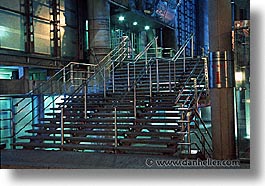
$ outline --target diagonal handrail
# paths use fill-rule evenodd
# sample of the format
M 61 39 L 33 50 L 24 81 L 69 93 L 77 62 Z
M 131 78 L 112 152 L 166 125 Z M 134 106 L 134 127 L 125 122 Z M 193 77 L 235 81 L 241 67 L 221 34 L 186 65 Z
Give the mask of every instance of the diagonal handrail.
M 70 95 L 65 100 L 60 106 L 61 108 L 68 104 L 73 98 L 73 97 L 78 95 L 83 90 L 85 86 L 89 86 L 88 85 L 93 79 L 99 75 L 101 75 L 103 72 L 104 71 L 109 68 L 114 64 L 113 69 L 121 64 L 125 59 L 127 55 L 126 45 L 128 40 L 128 36 L 125 36 L 120 44 L 113 49 L 113 50 L 109 52 L 109 54 L 104 57 L 99 63 L 97 66 L 97 71 L 88 78 Z M 115 62 L 118 62 L 116 65 Z M 118 59 L 122 58 L 121 59 L 121 60 Z M 114 59 L 112 58 L 115 57 Z
M 27 96 L 33 96 L 32 100 L 32 101 L 26 104 L 14 114 L 14 116 L 20 113 L 24 110 L 32 103 L 37 99 L 38 99 L 36 95 L 36 97 L 34 97 L 35 94 L 40 95 L 42 94 L 45 95 L 45 92 L 39 92 L 39 90 L 43 90 L 45 91 L 51 85 L 53 81 L 59 82 L 61 80 L 65 82 L 64 83 L 68 82 L 65 79 L 65 73 L 66 69 L 70 67 L 72 65 L 79 65 L 92 67 L 97 68 L 97 72 L 99 72 L 105 65 L 109 65 L 110 62 L 113 61 L 113 56 L 116 56 L 115 60 L 119 59 L 121 56 L 125 56 L 126 51 L 125 49 L 128 38 L 129 37 L 124 37 L 122 41 L 119 46 L 116 47 L 105 56 L 97 65 L 91 64 L 87 64 L 75 62 L 71 62 L 61 69 L 53 76 L 47 81 L 42 83 L 37 87 L 32 90 L 28 93 L 27 92 Z M 14 135 L 9 137 L 11 138 L 15 137 L 17 135 L 31 123 L 37 118 L 39 117 L 39 113 L 38 113 L 30 120 L 23 125 Z M 16 122 L 17 126 L 39 106 L 35 106 Z M 45 111 L 52 104 L 60 97 L 58 95 L 54 100 L 44 107 L 41 112 Z M 79 91 L 80 91 L 80 87 L 82 87 L 83 83 L 75 89 L 72 94 L 74 94 Z M 24 98 L 15 104 L 17 105 L 23 102 L 26 98 Z M 65 84 L 61 84 L 59 88 L 64 89 Z M 56 92 L 52 92 L 48 94 L 51 95 L 56 95 Z M 45 101 L 49 98 L 47 97 L 42 101 Z M 60 76 L 59 75 L 63 73 L 63 74 L 64 75 Z M 95 73 L 91 76 L 93 77 L 96 73 Z M 64 95 L 66 95 L 66 92 L 64 92 Z M 61 92 L 63 91 L 58 91 Z
M 193 48 L 193 41 L 194 33 L 190 34 L 190 35 L 179 49 L 175 55 L 173 56 L 172 61 L 174 61 L 174 62 L 178 60 L 180 56 L 184 51 L 189 43 L 192 42 L 191 46 L 192 45 Z M 192 53 L 193 55 L 193 51 L 191 51 Z
M 49 95 L 43 99 L 43 103 L 44 102 L 49 99 L 50 96 L 58 95 L 57 91 L 62 92 L 62 88 L 63 90 L 66 82 L 64 78 L 65 74 L 65 73 L 57 79 L 58 74 L 59 75 L 72 65 L 86 66 L 86 67 L 90 66 L 95 67 L 95 65 L 75 62 L 70 62 L 70 63 L 65 66 L 65 67 L 61 69 L 53 76 L 47 81 L 46 81 L 42 83 L 37 87 L 32 90 L 25 95 L 27 96 L 19 100 L 21 101 L 16 102 L 15 105 L 19 105 L 29 97 L 33 98 L 32 99 L 31 102 L 27 102 L 24 106 L 14 113 L 13 117 L 14 117 L 19 114 L 25 110 L 26 113 L 16 122 L 16 126 L 20 125 L 21 122 L 27 117 L 36 109 L 38 108 L 38 105 L 34 106 L 31 110 L 27 110 L 27 107 L 31 104 L 36 100 L 38 99 L 38 96 L 34 96 L 37 95 Z M 32 122 L 41 115 L 39 114 L 40 113 L 36 114 L 29 120 L 12 136 L 9 137 L 12 138 L 16 136 Z M 54 82 L 58 82 L 60 81 L 64 81 L 64 83 L 60 85 L 60 90 L 55 90 L 54 92 L 46 93 L 45 94 L 46 89 L 50 88 L 50 87 L 53 83 Z M 51 104 L 53 104 L 57 99 L 58 101 L 59 96 L 57 96 L 54 100 L 45 106 L 42 110 L 42 112 L 49 108 Z M 44 92 L 41 91 L 44 90 Z M 65 91 L 64 94 L 66 93 Z

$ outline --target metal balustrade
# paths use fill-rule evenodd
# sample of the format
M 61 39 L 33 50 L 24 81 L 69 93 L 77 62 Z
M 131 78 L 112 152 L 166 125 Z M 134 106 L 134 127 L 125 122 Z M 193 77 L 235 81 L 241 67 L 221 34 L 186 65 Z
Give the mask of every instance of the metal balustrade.
M 19 105 L 24 105 L 13 113 L 12 120 L 17 122 L 13 123 L 12 131 L 17 131 L 8 136 L 4 138 L 14 139 L 13 142 L 18 136 L 18 134 L 22 132 L 28 125 L 33 124 L 33 122 L 45 116 L 45 113 L 49 112 L 51 107 L 60 107 L 55 103 L 60 103 L 63 95 L 65 101 L 70 95 L 75 93 L 85 81 L 100 74 L 106 67 L 110 68 L 117 60 L 123 61 L 127 55 L 127 38 L 125 37 L 121 44 L 115 48 L 96 65 L 92 64 L 87 64 L 75 62 L 71 62 L 59 71 L 53 76 L 48 80 L 42 83 L 36 87 L 19 100 L 12 105 L 12 107 L 16 107 Z M 19 115 L 23 112 L 23 116 L 16 120 L 17 115 Z M 31 101 L 25 100 L 29 98 L 31 99 Z M 28 108 L 32 105 L 32 109 Z M 38 102 L 38 105 L 33 103 Z
M 48 89 L 40 88 L 31 92 L 31 95 L 37 96 L 43 91 L 45 96 L 50 96 L 49 93 L 53 92 L 52 96 L 57 95 L 56 100 L 49 102 L 53 106 L 57 99 L 60 100 L 58 95 L 63 95 L 61 102 L 56 103 L 58 108 L 53 115 L 55 123 L 51 124 L 57 128 L 53 137 L 48 136 L 58 142 L 50 146 L 64 150 L 71 147 L 66 143 L 69 139 L 69 126 L 81 126 L 92 125 L 100 127 L 100 130 L 90 131 L 82 131 L 92 134 L 99 134 L 105 132 L 112 136 L 104 141 L 113 140 L 108 147 L 104 147 L 104 149 L 114 149 L 114 153 L 119 153 L 120 150 L 125 150 L 130 148 L 121 144 L 121 140 L 126 141 L 123 135 L 129 135 L 131 129 L 127 129 L 128 125 L 133 128 L 144 126 L 150 131 L 145 134 L 156 135 L 166 135 L 166 132 L 159 133 L 160 130 L 169 131 L 174 130 L 174 136 L 180 136 L 178 140 L 172 137 L 163 141 L 169 141 L 170 145 L 181 147 L 182 151 L 192 155 L 192 150 L 196 150 L 202 153 L 206 156 L 211 156 L 211 137 L 209 132 L 197 111 L 197 104 L 202 94 L 207 91 L 207 79 L 205 76 L 207 63 L 206 59 L 202 62 L 199 58 L 195 60 L 192 52 L 190 56 L 185 56 L 185 51 L 188 44 L 193 42 L 193 33 L 180 48 L 171 59 L 161 57 L 162 49 L 157 46 L 157 38 L 155 38 L 147 44 L 144 50 L 133 58 L 128 58 L 127 38 L 125 36 L 122 42 L 96 65 L 90 65 L 80 68 L 80 64 L 76 64 L 79 68 L 70 67 L 60 70 L 61 76 L 55 80 L 59 85 L 50 81 L 46 82 Z M 95 119 L 91 118 L 91 111 L 89 106 L 91 95 L 100 95 L 104 104 L 108 104 L 107 108 L 110 109 L 103 118 L 100 117 Z M 149 104 L 154 104 L 159 106 L 159 102 L 163 102 L 163 98 L 156 98 L 157 95 L 164 96 L 162 95 L 173 94 L 172 101 L 169 110 L 161 111 Z M 81 114 L 78 118 L 82 124 L 76 124 L 75 116 L 69 115 L 69 109 L 75 108 L 74 106 L 76 99 L 81 99 L 78 112 Z M 126 85 L 119 86 L 119 79 L 114 75 L 119 71 L 124 74 Z M 109 129 L 110 125 L 98 124 L 103 122 L 109 114 L 113 114 L 112 123 L 113 128 Z M 45 111 L 42 116 L 38 115 L 25 125 L 32 123 L 39 118 L 44 117 Z M 129 110 L 123 110 L 123 103 L 130 104 Z M 96 146 L 88 146 L 94 149 L 100 149 L 100 140 Z M 165 119 L 164 123 L 158 126 L 156 123 L 160 119 Z M 151 109 L 151 112 L 142 113 L 142 109 Z M 80 69 L 85 69 L 84 75 L 80 75 Z M 150 143 L 152 138 L 142 140 Z M 131 124 L 120 124 L 121 120 Z M 86 148 L 80 144 L 75 148 Z M 154 150 L 150 146 L 146 146 L 147 150 Z M 140 138 L 126 140 L 140 141 Z M 69 119 L 73 119 L 73 124 L 69 124 Z M 148 114 L 142 118 L 139 114 Z M 171 152 L 171 149 L 166 149 L 165 152 Z M 161 118 L 161 114 L 169 115 Z M 132 149 L 137 149 L 138 147 L 131 146 Z M 124 116 L 119 115 L 124 111 Z M 91 74 L 91 68 L 95 70 Z M 48 110 L 50 107 L 42 107 Z M 32 137 L 41 138 L 38 135 Z M 94 121 L 100 122 L 96 125 Z M 81 136 L 79 139 L 86 138 Z M 188 94 L 185 98 L 185 93 Z M 93 124 L 86 123 L 92 122 Z

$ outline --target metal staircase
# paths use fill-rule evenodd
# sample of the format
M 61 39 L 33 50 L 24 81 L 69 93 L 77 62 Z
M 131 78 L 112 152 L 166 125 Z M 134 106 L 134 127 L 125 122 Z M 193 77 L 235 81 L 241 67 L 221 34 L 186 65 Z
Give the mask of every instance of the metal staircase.
M 64 79 L 68 76 L 63 75 L 63 82 L 61 85 L 64 90 L 73 90 L 63 94 L 64 96 L 59 97 L 57 102 L 53 101 L 54 107 L 47 107 L 50 112 L 40 112 L 36 120 L 29 121 L 26 125 L 33 127 L 25 131 L 28 135 L 23 135 L 12 145 L 18 149 L 64 150 L 88 152 L 121 153 L 154 154 L 165 155 L 183 155 L 191 157 L 195 154 L 204 157 L 211 157 L 211 135 L 197 110 L 198 103 L 202 96 L 207 94 L 207 81 L 205 77 L 207 61 L 200 58 L 188 57 L 184 55 L 187 44 L 192 42 L 193 34 L 186 41 L 173 58 L 158 58 L 157 38 L 148 43 L 145 49 L 132 60 L 126 59 L 126 39 L 112 51 L 95 67 L 94 73 L 86 76 L 76 88 L 70 89 L 73 85 L 70 71 L 69 86 Z M 61 70 L 64 75 L 66 70 Z M 153 47 L 155 45 L 155 53 Z M 151 53 L 156 55 L 148 55 Z

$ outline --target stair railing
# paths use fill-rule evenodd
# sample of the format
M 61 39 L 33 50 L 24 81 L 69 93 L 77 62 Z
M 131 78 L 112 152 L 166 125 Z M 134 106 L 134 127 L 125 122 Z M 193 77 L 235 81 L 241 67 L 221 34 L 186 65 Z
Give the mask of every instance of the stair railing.
M 158 55 L 158 46 L 157 41 L 158 37 L 156 37 L 148 43 L 144 49 L 139 54 L 135 56 L 134 60 L 131 62 L 127 63 L 127 83 L 128 91 L 130 91 L 129 86 L 130 88 L 131 83 L 130 78 L 130 71 L 131 73 L 130 65 L 133 65 L 133 69 L 132 69 L 134 73 L 133 77 L 135 81 L 136 76 L 135 73 L 135 71 L 136 65 L 139 60 L 144 59 L 145 61 L 145 65 L 147 65 L 150 58 L 148 58 L 148 55 L 147 55 L 150 50 L 154 50 L 155 49 L 155 59 Z M 150 48 L 154 45 L 155 45 L 155 48 Z
M 153 50 L 152 46 L 155 45 L 155 56 L 157 71 L 156 75 L 157 79 L 157 86 L 159 85 L 159 81 L 158 66 L 158 58 L 157 60 L 158 52 L 158 46 L 157 41 L 158 37 L 155 37 L 154 39 L 149 42 L 146 46 L 143 51 L 142 51 L 135 57 L 134 61 L 128 63 L 127 66 L 127 78 L 128 86 L 127 84 L 128 90 L 129 92 L 130 90 L 130 84 L 131 86 L 130 77 L 130 66 L 132 63 L 133 67 L 133 93 L 134 97 L 133 101 L 134 105 L 134 116 L 136 120 L 137 114 L 137 88 L 136 69 L 136 65 L 139 60 L 144 56 L 145 64 L 144 68 L 147 73 L 148 69 L 148 65 L 151 59 L 153 59 L 154 58 L 148 59 L 148 53 L 151 49 Z M 151 71 L 150 72 L 151 74 Z M 150 89 L 151 91 L 151 88 Z
M 191 43 L 191 57 L 193 60 L 194 54 L 194 34 L 192 33 L 186 40 L 183 44 L 179 49 L 172 59 L 171 59 L 173 63 L 174 67 L 174 82 L 176 82 L 176 62 L 179 58 L 182 54 L 183 56 L 183 71 L 185 74 L 186 70 L 186 49 L 189 43 Z
M 200 61 L 197 61 L 195 65 L 189 75 L 184 83 L 183 87 L 177 92 L 177 95 L 175 103 L 177 104 L 179 101 L 186 87 L 191 80 L 191 78 L 192 78 L 194 74 L 197 69 L 198 65 L 199 65 Z
M 184 145 L 188 145 L 188 153 L 191 154 L 191 146 L 193 145 L 206 156 L 210 157 L 212 152 L 212 150 L 211 143 L 212 139 L 211 135 L 204 122 L 200 116 L 197 110 L 198 108 L 198 102 L 203 92 L 207 92 L 207 78 L 205 78 L 206 73 L 205 72 L 205 64 L 207 64 L 207 60 L 206 62 L 204 58 L 204 68 L 202 68 L 198 73 L 197 69 L 200 62 L 199 59 L 195 65 L 181 90 L 178 93 L 176 100 L 176 104 L 178 104 L 182 95 L 184 91 L 187 87 L 191 88 L 187 94 L 191 94 L 186 99 L 184 103 L 182 103 L 182 107 L 177 109 L 183 112 L 184 119 L 186 118 L 188 123 L 187 124 L 187 141 Z M 192 133 L 200 144 L 196 144 L 196 142 L 191 142 L 191 137 Z M 191 130 L 191 123 L 195 123 L 194 124 L 196 130 Z M 202 126 L 205 131 L 206 132 L 201 132 L 200 126 Z M 190 80 L 191 81 L 193 81 L 193 87 L 192 89 L 190 84 Z M 199 86 L 199 85 L 203 85 L 204 86 Z
M 201 152 L 202 151 L 205 156 L 206 153 L 209 157 L 211 156 L 213 151 L 212 144 L 212 137 L 211 133 L 206 126 L 206 124 L 201 117 L 197 109 L 194 109 L 193 111 L 195 115 L 193 121 L 195 125 L 197 130 L 201 137 L 200 144 L 202 148 Z M 206 131 L 204 132 L 202 132 L 201 129 L 201 128 Z M 192 132 L 195 133 L 196 133 L 196 131 Z
M 80 95 L 84 97 L 84 117 L 87 118 L 87 110 L 88 112 L 87 103 L 87 94 L 90 93 L 102 93 L 105 98 L 107 95 L 107 86 L 109 82 L 110 79 L 112 79 L 113 89 L 113 94 L 115 91 L 115 82 L 114 73 L 115 69 L 121 65 L 123 65 L 124 60 L 127 58 L 128 54 L 128 48 L 127 44 L 128 40 L 128 37 L 124 37 L 120 44 L 111 51 L 104 58 L 100 60 L 99 64 L 96 67 L 95 73 L 94 73 L 86 79 L 83 82 L 75 91 L 66 98 L 62 104 L 60 104 L 61 112 L 62 113 L 64 113 L 64 109 L 67 105 L 67 104 L 71 102 L 75 97 Z M 63 134 L 64 124 L 64 115 L 61 115 L 61 120 L 60 122 L 62 134 Z M 61 144 L 63 147 L 64 141 L 64 136 L 62 136 L 61 139 Z
M 83 79 L 90 75 L 91 68 L 95 68 L 95 65 L 90 64 L 86 64 L 75 62 L 71 62 L 56 73 L 51 78 L 46 81 L 41 83 L 34 88 L 22 98 L 18 101 L 13 103 L 13 107 L 18 109 L 14 109 L 13 119 L 14 123 L 13 127 L 16 132 L 6 138 L 14 138 L 13 142 L 18 135 L 18 134 L 25 129 L 28 125 L 32 123 L 41 117 L 44 117 L 45 112 L 49 110 L 50 108 L 55 106 L 59 99 L 62 94 L 65 98 L 69 94 L 74 91 L 75 87 L 80 86 L 78 85 L 82 84 Z M 19 105 L 23 105 L 20 108 Z M 30 97 L 31 101 L 28 100 Z M 35 103 L 38 102 L 38 104 Z M 31 107 L 31 109 L 28 108 Z
M 124 37 L 124 38 L 120 45 L 115 48 L 96 65 L 92 64 L 87 64 L 75 62 L 71 62 L 61 69 L 54 75 L 48 80 L 40 84 L 28 93 L 25 98 L 19 99 L 21 100 L 13 104 L 15 105 L 24 104 L 21 108 L 14 113 L 14 117 L 19 114 L 23 113 L 23 115 L 19 120 L 15 122 L 15 127 L 20 129 L 13 135 L 7 138 L 14 138 L 30 124 L 40 117 L 44 117 L 45 112 L 53 106 L 59 101 L 60 95 L 64 95 L 64 99 L 66 102 L 66 98 L 80 90 L 80 88 L 85 80 L 94 75 L 94 71 L 100 72 L 105 66 L 110 64 L 108 63 L 114 62 L 121 58 L 124 60 L 127 54 L 127 48 L 126 44 L 129 37 Z M 40 99 L 41 96 L 41 103 L 34 105 L 32 109 L 28 110 L 29 106 Z M 33 116 L 31 120 L 27 118 L 37 109 L 39 109 L 38 113 Z M 33 99 L 26 102 L 27 97 Z M 48 104 L 44 105 L 45 101 Z M 48 101 L 52 98 L 52 101 Z M 21 128 L 20 125 L 24 125 Z

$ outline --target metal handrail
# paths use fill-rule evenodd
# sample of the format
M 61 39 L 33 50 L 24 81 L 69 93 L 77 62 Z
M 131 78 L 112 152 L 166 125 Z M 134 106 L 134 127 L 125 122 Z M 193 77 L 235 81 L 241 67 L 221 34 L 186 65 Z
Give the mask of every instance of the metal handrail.
M 84 87 L 85 86 L 98 75 L 105 69 L 108 68 L 118 60 L 120 56 L 124 55 L 126 51 L 122 51 L 124 52 L 122 53 L 114 60 L 110 59 L 105 62 L 103 66 L 103 64 L 99 66 L 100 68 L 96 70 L 98 71 L 93 74 L 93 75 L 86 79 L 86 81 L 81 84 L 74 92 L 70 95 L 69 96 L 61 106 L 63 106 L 67 104 L 72 98 L 73 97 L 79 94 L 79 93 Z M 114 66 L 115 67 L 116 67 L 121 63 L 123 62 L 124 58 L 122 60 L 118 62 L 119 63 Z M 114 50 L 113 50 L 106 56 L 110 56 L 109 54 L 114 52 Z M 106 57 L 103 58 L 106 59 Z M 117 46 L 116 49 L 118 48 Z M 119 50 L 121 50 L 120 48 Z
M 192 49 L 193 47 L 193 40 L 194 34 L 192 33 L 186 40 L 183 45 L 182 45 L 178 51 L 172 59 L 172 61 L 176 61 L 184 51 L 191 40 L 192 42 Z M 192 53 L 192 58 L 193 56 L 193 50 L 191 51 Z
M 195 65 L 190 73 L 188 78 L 186 80 L 184 84 L 184 85 L 180 91 L 179 89 L 178 95 L 176 99 L 176 103 L 175 101 L 176 104 L 179 100 L 181 96 L 181 95 L 183 92 L 185 88 L 185 85 L 189 82 L 192 77 L 192 76 L 194 73 L 200 61 L 197 61 Z
M 69 62 L 65 67 L 61 69 L 47 81 L 43 82 L 37 87 L 32 90 L 25 95 L 27 96 L 19 100 L 15 105 L 18 105 L 28 98 L 31 97 L 33 97 L 34 95 L 57 95 L 56 91 L 47 94 L 43 93 L 34 93 L 41 89 L 45 90 L 45 87 L 50 87 L 50 85 L 55 78 L 57 82 L 63 79 L 66 74 L 63 75 L 57 79 L 56 79 L 58 75 L 67 69 L 69 66 L 74 65 L 92 66 L 95 67 L 95 65 L 91 64 L 87 64 L 75 62 Z M 30 120 L 26 123 L 13 135 L 8 137 L 8 138 L 12 138 L 16 136 L 18 134 L 33 121 L 40 116 L 37 114 Z M 24 110 L 39 97 L 35 96 L 32 100 L 26 104 L 24 106 L 14 113 L 13 118 Z M 25 118 L 31 114 L 33 110 L 34 110 L 39 106 L 36 106 L 22 116 L 16 123 L 16 125 L 20 125 L 18 124 L 25 119 Z M 43 111 L 48 108 L 49 108 L 50 105 L 60 97 L 57 97 L 45 107 L 44 106 Z M 64 85 L 63 83 L 60 87 L 60 89 L 63 89 Z M 49 97 L 50 96 L 48 96 L 42 101 L 46 101 Z M 65 84 L 67 82 L 66 80 Z
M 114 56 L 112 55 L 118 48 L 118 51 L 123 48 L 120 46 L 125 44 L 125 46 L 128 40 L 128 36 L 124 36 L 124 37 L 120 44 L 117 46 L 112 50 L 104 57 L 102 58 L 96 66 L 105 66 L 106 64 L 109 60 L 110 56 Z M 108 59 L 107 62 L 103 63 L 106 59 Z M 117 53 L 116 51 L 115 55 Z
M 200 115 L 201 114 L 199 114 L 197 109 L 194 110 L 195 114 L 200 121 L 200 122 L 202 125 L 204 129 L 209 135 L 209 136 L 212 141 L 212 137 L 210 132 L 207 128 L 204 121 L 202 119 Z
M 193 102 L 195 98 L 195 96 L 196 96 L 198 95 L 194 95 L 192 98 L 192 99 L 189 100 L 189 98 L 188 100 L 189 96 L 183 104 L 186 105 L 188 101 L 190 101 L 188 105 L 188 109 L 189 108 L 193 105 L 191 105 Z M 201 75 L 203 71 L 203 69 L 202 69 L 196 79 L 198 79 Z M 199 83 L 200 85 L 202 83 L 203 79 L 204 76 L 203 76 Z M 201 95 L 203 91 L 202 90 L 197 92 L 201 92 L 200 93 L 198 97 L 200 97 L 200 95 Z M 192 92 L 192 88 L 189 92 L 190 94 Z M 204 89 L 204 88 L 205 87 L 201 88 Z M 183 92 L 182 90 L 182 92 L 181 95 Z M 197 101 L 196 99 L 195 101 Z M 185 86 L 184 87 L 185 89 Z
M 147 54 L 147 52 L 154 43 L 155 45 L 156 40 L 157 42 L 158 37 L 155 37 L 154 39 L 149 42 L 146 46 L 144 50 L 143 50 L 137 55 L 135 57 L 134 63 L 138 61 L 146 52 Z M 157 50 L 157 47 L 154 49 Z
M 68 81 L 65 81 L 65 75 L 66 75 L 65 71 L 69 66 L 74 65 L 79 65 L 96 67 L 101 66 L 99 65 L 103 63 L 103 61 L 111 56 L 112 52 L 115 55 L 121 51 L 119 50 L 124 50 L 121 55 L 120 54 L 116 60 L 122 55 L 124 55 L 125 51 L 123 47 L 122 49 L 120 46 L 117 46 L 116 48 L 112 50 L 109 54 L 102 59 L 99 64 L 96 65 L 92 64 L 87 64 L 75 62 L 71 62 L 67 64 L 64 68 L 61 69 L 47 81 L 42 83 L 37 87 L 32 90 L 28 93 L 26 94 L 29 96 L 34 96 L 34 92 L 36 92 L 42 88 L 44 87 L 44 91 L 45 89 L 44 85 L 45 86 L 50 86 L 50 84 L 53 80 L 57 78 L 57 76 L 61 74 L 62 73 L 64 73 L 63 76 L 59 77 L 60 78 L 55 81 L 59 81 L 63 79 L 65 83 Z M 39 117 L 39 114 L 37 114 L 14 134 L 13 136 L 10 136 L 10 138 L 14 137 L 18 134 L 33 121 L 38 117 Z M 14 115 L 16 115 L 22 111 L 26 108 L 33 102 L 38 98 L 36 97 L 30 102 L 29 102 L 16 112 Z M 33 110 L 37 108 L 39 106 L 35 106 L 35 107 L 23 116 L 17 123 L 17 124 L 24 120 L 27 116 L 31 114 Z M 52 101 L 54 102 L 50 102 L 47 106 L 43 108 L 43 111 L 48 108 L 52 104 L 59 98 L 59 96 Z M 17 105 L 23 102 L 26 98 L 24 98 L 15 104 Z M 122 46 L 123 45 L 125 44 L 128 37 L 121 42 Z M 78 88 L 74 90 L 74 93 L 80 90 L 80 85 Z M 107 60 L 104 64 L 108 63 L 111 60 Z M 61 88 L 64 88 L 65 85 L 61 85 Z M 44 100 L 44 101 L 48 99 L 48 97 L 47 96 Z M 39 93 L 37 94 L 41 95 L 43 94 Z M 118 50 L 118 51 L 115 50 L 119 49 Z M 53 93 L 50 94 L 53 95 Z

